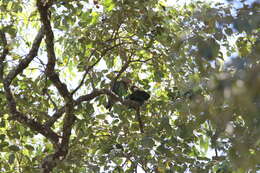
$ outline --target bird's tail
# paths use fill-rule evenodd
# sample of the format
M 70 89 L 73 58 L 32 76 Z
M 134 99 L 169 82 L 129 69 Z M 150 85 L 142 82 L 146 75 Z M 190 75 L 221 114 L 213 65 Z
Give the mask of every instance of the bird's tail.
M 111 110 L 113 105 L 113 101 L 110 99 L 109 98 L 107 105 L 104 107 L 110 111 Z

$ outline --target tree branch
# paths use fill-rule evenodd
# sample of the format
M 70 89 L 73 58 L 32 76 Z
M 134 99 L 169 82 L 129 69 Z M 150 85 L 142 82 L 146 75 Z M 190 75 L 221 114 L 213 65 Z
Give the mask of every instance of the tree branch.
M 49 12 L 49 10 L 48 10 L 50 6 L 52 1 L 47 1 L 46 4 L 42 3 L 42 1 L 41 0 L 37 0 L 37 4 L 38 10 L 40 14 L 41 21 L 43 25 L 45 34 L 46 36 L 46 40 L 45 38 L 47 52 L 48 60 L 46 70 L 46 74 L 52 82 L 57 89 L 58 91 L 65 100 L 69 100 L 71 99 L 71 95 L 68 90 L 66 84 L 62 83 L 60 79 L 58 74 L 55 71 L 56 57 L 54 49 L 54 36 L 48 14 Z
M 77 90 L 81 88 L 81 87 L 84 83 L 86 77 L 90 70 L 94 68 L 94 66 L 98 64 L 105 54 L 111 50 L 123 44 L 126 44 L 124 43 L 121 43 L 117 44 L 106 49 L 102 52 L 100 58 L 96 59 L 98 60 L 90 66 L 86 68 L 85 72 L 81 81 L 77 87 L 72 91 L 72 96 L 76 91 L 77 93 Z M 90 57 L 93 56 L 96 50 L 93 50 L 93 51 L 88 58 L 88 59 L 92 58 Z
M 37 54 L 40 44 L 44 35 L 43 32 L 43 28 L 41 28 L 36 37 L 34 40 L 32 47 L 28 54 L 24 59 L 20 61 L 18 65 L 12 69 L 4 80 L 4 88 L 7 101 L 7 105 L 9 109 L 10 115 L 11 113 L 11 118 L 25 125 L 46 137 L 48 139 L 57 147 L 59 136 L 49 128 L 47 128 L 41 124 L 34 120 L 29 118 L 25 115 L 17 110 L 17 108 L 15 100 L 11 92 L 10 85 L 13 79 L 26 68 L 27 68 L 30 63 L 34 58 Z M 2 63 L 6 55 L 8 50 L 7 50 L 2 54 L 1 59 L 1 69 L 3 66 L 2 67 Z M 5 46 L 7 45 L 5 37 L 2 32 L 1 35 Z M 1 71 L 1 74 L 3 78 L 3 71 Z
M 101 58 L 102 60 L 102 55 L 98 60 L 86 69 L 82 79 L 81 80 L 81 81 L 77 87 L 72 91 L 72 95 L 78 91 L 84 83 L 86 77 L 90 70 L 99 62 L 100 62 Z M 90 56 L 92 56 L 94 53 L 94 51 L 93 51 Z
M 150 59 L 143 60 L 141 59 L 131 60 L 131 62 L 139 62 L 144 63 L 149 61 L 153 59 L 154 58 L 148 58 Z
M 45 124 L 46 127 L 50 127 L 62 116 L 65 112 L 65 106 L 63 106 L 63 107 L 57 110 Z
M 61 110 L 60 108 L 60 115 L 65 112 L 66 114 L 64 118 L 62 139 L 60 144 L 58 148 L 56 148 L 56 152 L 53 154 L 48 155 L 42 162 L 42 166 L 43 170 L 44 173 L 46 172 L 47 173 L 51 172 L 53 168 L 57 165 L 57 163 L 63 160 L 64 160 L 68 153 L 69 149 L 69 142 L 71 134 L 72 129 L 76 119 L 75 115 L 73 114 L 75 103 L 74 105 L 73 100 L 68 101 L 66 104 Z M 48 127 L 47 125 L 49 124 L 46 124 L 47 128 Z
M 57 89 L 60 94 L 64 99 L 66 101 L 65 110 L 66 115 L 65 115 L 63 123 L 63 129 L 62 140 L 60 144 L 58 149 L 56 149 L 55 153 L 49 155 L 43 160 L 42 164 L 43 172 L 51 172 L 52 170 L 56 165 L 56 161 L 59 161 L 63 160 L 66 156 L 68 152 L 69 146 L 69 140 L 71 135 L 71 131 L 74 123 L 76 119 L 75 115 L 73 114 L 74 102 L 72 96 L 69 91 L 66 84 L 61 82 L 58 73 L 55 73 L 56 55 L 55 56 L 54 45 L 54 35 L 51 26 L 50 19 L 49 21 L 48 9 L 51 5 L 53 1 L 48 1 L 44 4 L 41 0 L 37 0 L 37 7 L 39 11 L 40 15 L 41 21 L 43 24 L 46 37 L 45 42 L 46 42 L 46 46 L 48 59 L 46 70 L 46 74 L 52 82 Z
M 71 135 L 71 131 L 74 123 L 76 119 L 75 115 L 73 113 L 74 109 L 74 105 L 72 101 L 66 104 L 65 110 L 66 114 L 64 118 L 63 130 L 62 139 L 59 150 L 55 153 L 55 155 L 57 158 L 61 156 L 63 157 L 61 158 L 59 158 L 59 160 L 63 160 L 67 154 L 69 149 L 69 140 Z
M 110 98 L 111 96 L 113 100 L 121 102 L 123 105 L 137 109 L 135 108 L 138 108 L 140 106 L 139 103 L 131 100 L 125 99 L 125 100 L 119 97 L 115 94 L 109 90 L 107 89 L 101 89 L 99 90 L 95 90 L 89 94 L 81 96 L 77 99 L 76 100 L 73 104 L 75 106 L 80 104 L 83 102 L 91 101 L 93 99 L 101 95 L 108 95 Z M 63 107 L 57 110 L 45 124 L 46 127 L 51 127 L 65 112 L 65 106 L 63 106 Z
M 5 93 L 8 105 L 9 111 L 12 116 L 11 117 L 21 123 L 24 124 L 33 130 L 34 130 L 41 134 L 51 141 L 53 144 L 56 148 L 59 140 L 59 136 L 49 128 L 44 126 L 41 124 L 32 119 L 30 119 L 22 113 L 17 110 L 16 107 L 16 103 L 11 92 L 10 86 L 8 86 L 8 82 L 6 81 L 5 80 L 4 85 Z
M 31 48 L 29 52 L 25 58 L 20 61 L 18 65 L 13 68 L 9 73 L 5 79 L 6 82 L 8 86 L 10 85 L 12 81 L 18 74 L 23 72 L 23 70 L 27 68 L 31 62 L 37 55 L 39 47 L 44 36 L 43 28 L 42 26 L 35 38 Z
M 109 90 L 107 89 L 101 89 L 99 90 L 95 90 L 91 93 L 83 96 L 81 96 L 75 101 L 77 105 L 85 101 L 89 101 L 97 97 L 98 96 L 103 95 L 103 94 L 107 95 L 113 99 L 113 100 L 118 101 L 122 104 L 129 107 L 137 108 L 141 105 L 139 103 L 128 99 L 123 99 L 120 97 L 119 97 L 115 94 Z
M 126 62 L 122 67 L 116 76 L 112 81 L 110 85 L 110 89 L 111 89 L 115 86 L 114 85 L 121 75 L 129 66 L 131 62 L 132 61 L 128 60 Z
M 4 61 L 6 57 L 9 52 L 7 44 L 7 41 L 5 33 L 1 30 L 0 31 L 0 38 L 2 42 L 3 46 L 3 51 L 0 57 L 0 81 L 4 82 L 3 81 L 3 75 L 4 65 Z

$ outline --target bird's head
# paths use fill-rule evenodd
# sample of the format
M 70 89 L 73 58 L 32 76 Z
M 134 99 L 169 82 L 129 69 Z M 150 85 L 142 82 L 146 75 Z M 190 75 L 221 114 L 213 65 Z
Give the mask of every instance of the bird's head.
M 139 88 L 136 86 L 134 85 L 130 87 L 130 90 L 133 92 L 137 91 Z
M 128 85 L 132 83 L 132 81 L 128 78 L 124 77 L 123 79 L 122 77 L 122 81 Z

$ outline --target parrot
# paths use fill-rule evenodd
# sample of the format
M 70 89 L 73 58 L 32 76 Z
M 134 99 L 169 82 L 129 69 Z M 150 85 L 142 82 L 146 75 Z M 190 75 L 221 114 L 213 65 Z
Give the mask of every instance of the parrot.
M 131 86 L 130 89 L 132 93 L 125 98 L 132 100 L 133 101 L 134 101 L 138 102 L 140 106 L 144 104 L 144 102 L 150 98 L 150 94 L 140 89 L 136 86 Z M 135 108 L 136 110 L 136 116 L 137 120 L 139 123 L 140 132 L 143 133 L 144 133 L 144 126 L 141 116 L 140 111 L 140 107 Z
M 127 95 L 129 86 L 131 82 L 131 80 L 127 78 L 123 78 L 119 81 L 116 81 L 112 87 L 112 91 L 117 95 L 120 97 L 123 97 Z M 113 99 L 109 98 L 108 101 L 107 106 L 106 104 L 106 109 L 111 110 L 112 107 L 115 101 Z
M 136 86 L 131 86 L 131 88 L 130 89 L 132 93 L 126 97 L 129 99 L 137 102 L 141 105 L 147 100 L 150 98 L 150 94 L 140 89 Z

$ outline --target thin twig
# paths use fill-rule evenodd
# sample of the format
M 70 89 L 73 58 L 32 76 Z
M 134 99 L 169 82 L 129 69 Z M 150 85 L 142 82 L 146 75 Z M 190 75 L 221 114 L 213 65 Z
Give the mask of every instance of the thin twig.
M 106 49 L 102 52 L 100 58 L 96 59 L 98 60 L 86 69 L 82 79 L 81 78 L 81 82 L 79 84 L 71 93 L 73 95 L 81 88 L 84 83 L 86 77 L 90 70 L 94 68 L 94 66 L 96 66 L 107 52 L 123 44 L 126 44 L 124 43 L 119 43 L 121 44 L 117 44 Z M 97 50 L 93 50 L 89 57 L 87 58 L 89 59 L 93 56 L 96 51 Z
M 150 58 L 146 60 L 139 59 L 135 60 L 131 60 L 131 62 L 140 62 L 144 63 L 149 61 L 153 59 L 154 58 Z

